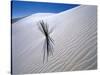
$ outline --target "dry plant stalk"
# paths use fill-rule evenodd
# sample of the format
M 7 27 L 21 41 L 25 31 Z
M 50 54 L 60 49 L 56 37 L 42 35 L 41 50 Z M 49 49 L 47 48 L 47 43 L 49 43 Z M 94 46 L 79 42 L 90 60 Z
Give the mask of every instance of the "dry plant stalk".
M 53 55 L 54 45 L 54 40 L 50 37 L 50 33 L 53 31 L 50 31 L 49 33 L 48 24 L 46 23 L 42 20 L 40 21 L 39 22 L 39 27 L 40 31 L 44 34 L 45 38 L 44 44 L 43 47 L 44 52 L 43 57 L 43 64 L 46 60 L 46 63 L 48 61 L 48 57 L 52 55 Z

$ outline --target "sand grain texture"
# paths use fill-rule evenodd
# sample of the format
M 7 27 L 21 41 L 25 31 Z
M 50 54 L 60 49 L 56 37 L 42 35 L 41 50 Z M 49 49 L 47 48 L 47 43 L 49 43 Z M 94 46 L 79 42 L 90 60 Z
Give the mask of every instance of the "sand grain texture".
M 70 71 L 81 70 L 85 70 L 96 69 L 97 67 L 97 11 L 96 6 L 81 5 L 81 6 L 76 7 L 71 9 L 57 14 L 53 14 L 49 16 L 46 16 L 34 17 L 34 14 L 30 16 L 20 20 L 12 24 L 12 65 L 12 69 L 14 74 L 25 74 L 36 73 L 53 72 Z M 45 37 L 38 28 L 38 21 L 41 20 L 41 19 L 48 23 L 49 27 L 49 30 L 52 30 L 52 32 L 50 35 L 54 40 L 55 41 L 54 52 L 53 56 L 50 56 L 47 63 L 43 64 L 43 45 Z

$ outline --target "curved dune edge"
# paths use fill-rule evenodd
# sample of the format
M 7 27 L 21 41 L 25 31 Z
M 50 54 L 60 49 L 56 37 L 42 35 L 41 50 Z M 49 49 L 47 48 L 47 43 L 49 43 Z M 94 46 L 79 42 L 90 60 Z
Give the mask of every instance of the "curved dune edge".
M 67 11 L 62 12 L 58 14 L 54 14 L 51 16 L 43 18 L 44 17 L 36 18 L 35 17 L 35 21 L 33 15 L 25 18 L 17 22 L 12 25 L 12 51 L 13 55 L 12 59 L 13 65 L 12 63 L 13 69 L 13 73 L 16 74 L 23 74 L 38 73 L 53 72 L 70 71 L 83 70 L 87 70 L 96 69 L 97 67 L 97 10 L 96 6 L 81 5 L 81 6 L 76 7 Z M 53 28 L 53 32 L 49 35 L 55 40 L 54 55 L 50 57 L 47 63 L 43 64 L 43 45 L 45 37 L 44 36 L 38 28 L 38 24 L 37 22 L 42 19 L 41 18 L 46 22 L 47 22 L 49 26 L 49 30 L 52 30 Z

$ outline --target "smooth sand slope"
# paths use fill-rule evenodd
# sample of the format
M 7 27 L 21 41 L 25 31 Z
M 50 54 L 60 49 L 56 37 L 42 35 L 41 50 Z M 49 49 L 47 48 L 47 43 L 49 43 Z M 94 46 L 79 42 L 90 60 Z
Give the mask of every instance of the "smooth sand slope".
M 50 16 L 49 17 L 47 12 L 47 14 L 45 13 L 41 15 L 39 12 L 39 14 L 31 15 L 12 24 L 12 70 L 14 74 L 40 73 L 49 72 L 55 72 L 68 71 L 81 70 L 85 70 L 96 69 L 97 67 L 97 10 L 96 6 L 95 6 L 82 5 L 71 9 L 57 14 L 49 13 Z M 50 37 L 52 37 L 54 41 L 55 44 L 54 49 L 53 56 L 49 56 L 48 61 L 48 62 L 43 63 L 43 46 L 45 38 L 45 37 L 41 31 L 40 32 L 38 22 L 42 19 L 44 22 L 48 23 L 49 31 L 53 31 L 50 33 Z

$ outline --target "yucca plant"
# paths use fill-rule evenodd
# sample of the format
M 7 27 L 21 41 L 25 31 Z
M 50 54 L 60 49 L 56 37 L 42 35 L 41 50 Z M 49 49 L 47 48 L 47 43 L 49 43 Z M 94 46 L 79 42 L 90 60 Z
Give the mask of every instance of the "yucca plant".
M 41 32 L 42 32 L 45 37 L 43 48 L 44 53 L 43 54 L 43 64 L 46 60 L 46 63 L 48 61 L 48 57 L 52 55 L 53 55 L 54 45 L 54 40 L 50 37 L 50 33 L 53 31 L 49 31 L 49 25 L 45 22 L 42 20 L 40 20 L 39 23 L 39 28 Z

